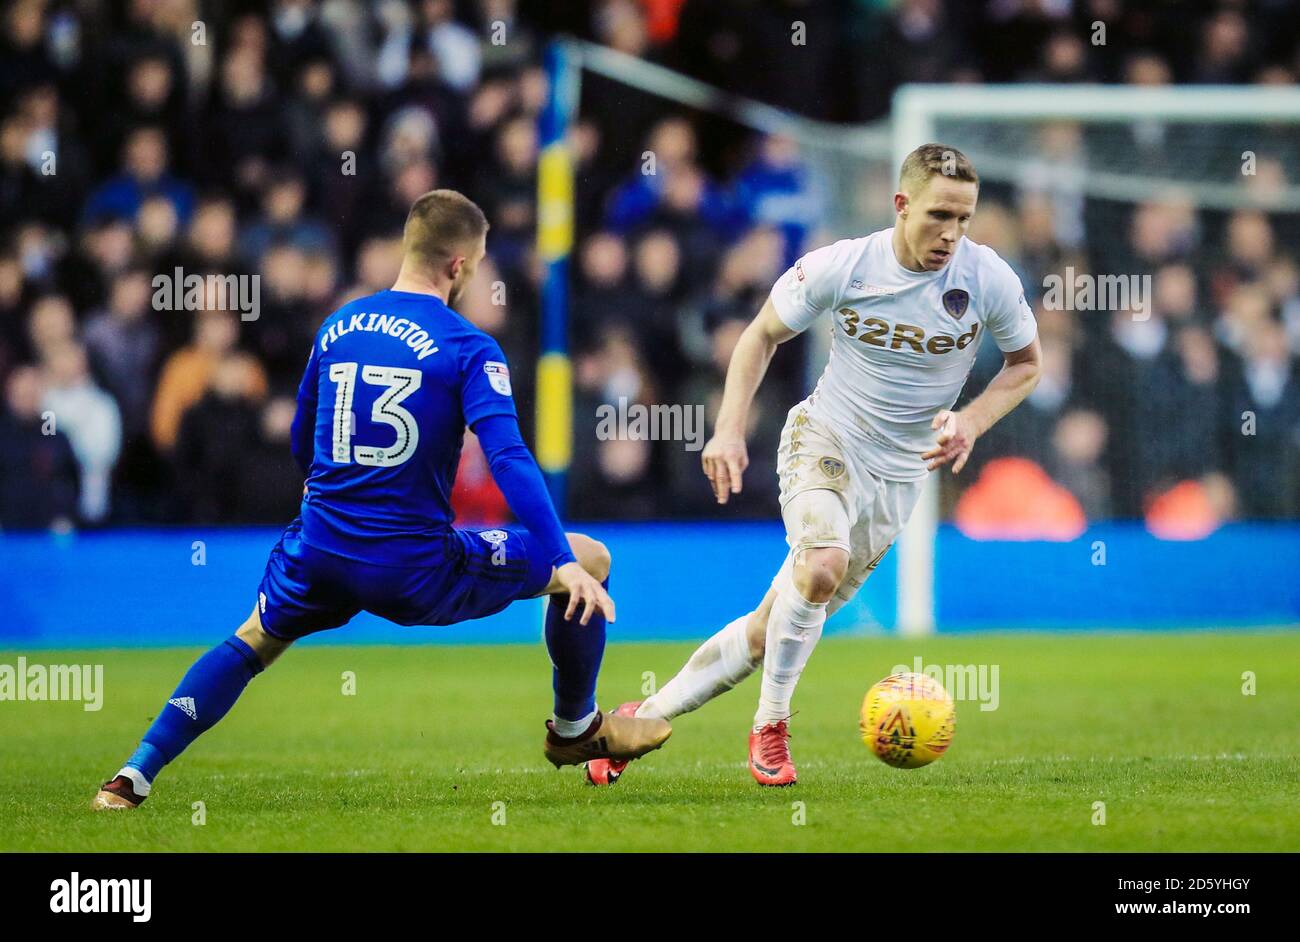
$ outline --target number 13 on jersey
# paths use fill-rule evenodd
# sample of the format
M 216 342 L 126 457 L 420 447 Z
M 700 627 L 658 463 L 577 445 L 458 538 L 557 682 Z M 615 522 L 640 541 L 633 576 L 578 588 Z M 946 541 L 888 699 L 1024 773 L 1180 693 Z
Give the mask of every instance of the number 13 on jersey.
M 329 379 L 337 385 L 332 426 L 332 458 L 337 463 L 356 463 L 367 466 L 386 467 L 398 465 L 408 460 L 415 452 L 419 439 L 419 430 L 414 415 L 400 404 L 421 387 L 422 374 L 418 369 L 374 366 L 360 366 L 361 378 L 365 383 L 385 388 L 374 401 L 370 417 L 372 422 L 390 426 L 396 433 L 396 440 L 389 446 L 352 446 L 351 440 L 355 433 L 352 407 L 359 365 L 353 361 L 330 365 Z

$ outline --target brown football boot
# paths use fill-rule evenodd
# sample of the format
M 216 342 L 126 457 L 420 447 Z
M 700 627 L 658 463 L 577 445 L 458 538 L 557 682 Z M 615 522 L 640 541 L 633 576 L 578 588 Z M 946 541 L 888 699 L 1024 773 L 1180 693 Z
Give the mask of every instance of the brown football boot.
M 598 786 L 615 785 L 629 764 L 629 760 L 605 759 L 592 759 L 584 765 L 589 783 Z M 643 701 L 631 701 L 623 704 L 616 709 L 615 713 L 622 716 L 635 716 L 638 709 Z
M 91 810 L 131 810 L 139 807 L 147 797 L 137 795 L 130 780 L 125 775 L 119 775 L 110 781 L 105 783 L 92 801 Z
M 661 747 L 671 734 L 671 727 L 666 720 L 639 718 L 601 711 L 585 732 L 578 737 L 565 738 L 555 735 L 552 721 L 547 721 L 548 732 L 544 746 L 544 752 L 548 760 L 558 768 L 563 765 L 579 765 L 591 760 L 602 759 L 632 760 Z

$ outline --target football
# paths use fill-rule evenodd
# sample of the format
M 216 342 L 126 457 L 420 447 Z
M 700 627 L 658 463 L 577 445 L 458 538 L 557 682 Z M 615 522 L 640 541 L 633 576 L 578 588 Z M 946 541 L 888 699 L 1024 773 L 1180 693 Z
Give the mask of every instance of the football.
M 912 769 L 927 765 L 941 757 L 951 744 L 955 729 L 955 707 L 951 696 L 937 680 L 924 673 L 907 672 L 890 675 L 878 682 L 868 691 L 861 708 L 860 725 L 863 741 L 880 760 L 896 768 Z

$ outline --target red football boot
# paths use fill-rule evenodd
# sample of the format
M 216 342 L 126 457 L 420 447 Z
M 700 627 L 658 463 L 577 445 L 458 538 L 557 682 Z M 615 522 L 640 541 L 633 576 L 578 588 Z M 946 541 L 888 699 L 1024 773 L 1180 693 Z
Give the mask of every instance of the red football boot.
M 597 759 L 586 762 L 585 767 L 588 782 L 593 785 L 604 786 L 615 784 L 631 760 Z M 643 701 L 625 702 L 615 710 L 614 714 L 632 717 Z
M 761 729 L 751 732 L 749 740 L 749 767 L 754 778 L 761 786 L 786 786 L 796 784 L 797 774 L 790 754 L 788 741 L 790 736 L 786 719 L 773 724 L 766 724 Z

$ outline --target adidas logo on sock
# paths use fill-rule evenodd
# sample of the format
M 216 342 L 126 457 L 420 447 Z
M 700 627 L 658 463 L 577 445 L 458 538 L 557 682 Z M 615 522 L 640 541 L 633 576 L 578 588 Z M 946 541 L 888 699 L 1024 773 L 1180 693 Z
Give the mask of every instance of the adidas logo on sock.
M 195 702 L 192 697 L 180 697 L 169 699 L 168 703 L 180 709 L 193 720 L 198 721 L 197 712 Z

